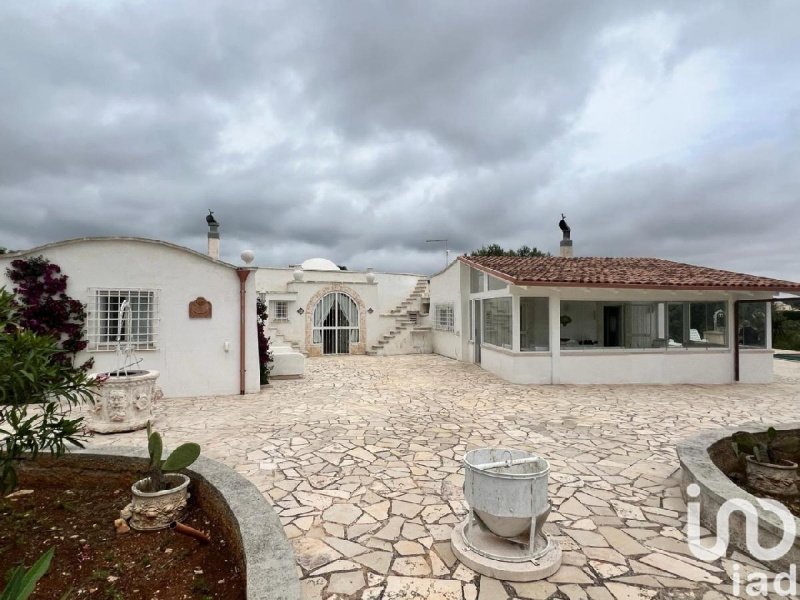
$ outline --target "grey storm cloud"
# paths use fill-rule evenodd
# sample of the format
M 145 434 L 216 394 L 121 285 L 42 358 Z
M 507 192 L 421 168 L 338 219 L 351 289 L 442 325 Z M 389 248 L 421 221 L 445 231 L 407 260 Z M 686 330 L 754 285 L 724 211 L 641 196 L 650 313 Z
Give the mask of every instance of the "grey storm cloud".
M 258 264 L 277 267 L 320 255 L 351 267 L 432 273 L 442 267 L 443 247 L 424 240 L 446 237 L 454 254 L 494 242 L 507 246 L 526 244 L 555 253 L 560 233 L 555 224 L 563 211 L 572 225 L 577 255 L 653 256 L 800 280 L 800 169 L 800 40 L 795 32 L 800 6 L 790 2 L 454 2 L 143 2 L 3 3 L 0 11 L 0 246 L 21 249 L 52 241 L 88 235 L 133 235 L 163 239 L 203 250 L 206 209 L 212 208 L 221 223 L 223 257 L 235 263 L 242 249 L 254 249 Z

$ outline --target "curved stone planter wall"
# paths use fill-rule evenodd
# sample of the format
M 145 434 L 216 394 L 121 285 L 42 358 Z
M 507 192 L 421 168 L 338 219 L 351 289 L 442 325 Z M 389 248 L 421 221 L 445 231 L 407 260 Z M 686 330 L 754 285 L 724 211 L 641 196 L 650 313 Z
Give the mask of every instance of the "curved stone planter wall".
M 193 498 L 222 528 L 233 552 L 245 568 L 247 600 L 300 600 L 301 596 L 294 557 L 279 518 L 254 485 L 230 468 L 217 461 L 201 456 L 186 472 L 192 480 L 191 487 Z M 26 461 L 22 467 L 24 471 L 34 473 L 39 470 L 47 470 L 42 475 L 55 482 L 63 478 L 66 483 L 79 477 L 90 481 L 94 478 L 123 477 L 131 484 L 147 470 L 148 461 L 145 449 L 118 447 L 94 447 L 74 451 L 58 459 L 42 455 L 35 461 Z
M 782 539 L 783 531 L 780 521 L 776 515 L 760 508 L 754 496 L 738 486 L 712 460 L 711 453 L 716 452 L 718 461 L 725 469 L 729 465 L 733 471 L 733 465 L 725 462 L 734 460 L 726 457 L 727 447 L 723 453 L 722 445 L 727 445 L 729 436 L 738 431 L 763 432 L 769 426 L 761 424 L 751 424 L 702 432 L 677 444 L 677 451 L 682 469 L 682 491 L 686 500 L 686 487 L 695 482 L 700 488 L 700 517 L 702 525 L 712 531 L 716 532 L 716 519 L 719 508 L 727 499 L 738 498 L 748 501 L 757 508 L 759 519 L 759 537 L 762 547 L 773 547 Z M 745 520 L 741 512 L 732 513 L 730 527 L 730 543 L 742 553 L 748 554 L 744 538 Z M 777 571 L 788 571 L 790 565 L 800 563 L 800 538 L 797 538 L 791 550 L 783 558 L 765 565 Z M 777 428 L 779 432 L 800 430 L 800 423 L 793 423 Z M 796 530 L 800 532 L 800 519 L 795 519 Z

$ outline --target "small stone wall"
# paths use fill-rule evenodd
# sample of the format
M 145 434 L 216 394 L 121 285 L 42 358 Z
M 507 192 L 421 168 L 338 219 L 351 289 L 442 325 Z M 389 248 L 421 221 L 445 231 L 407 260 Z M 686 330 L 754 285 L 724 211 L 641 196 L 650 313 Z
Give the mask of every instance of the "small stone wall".
M 782 525 L 775 514 L 760 508 L 755 497 L 734 483 L 725 473 L 740 472 L 741 469 L 730 445 L 730 436 L 737 431 L 764 432 L 768 426 L 763 424 L 749 424 L 735 427 L 723 428 L 702 432 L 677 444 L 677 451 L 682 470 L 682 491 L 686 500 L 686 488 L 694 482 L 700 487 L 700 520 L 702 525 L 713 532 L 717 530 L 716 518 L 720 508 L 728 499 L 738 498 L 748 502 L 758 509 L 759 540 L 762 547 L 772 547 L 778 544 L 783 535 Z M 745 518 L 741 512 L 737 511 L 730 516 L 730 545 L 743 553 L 748 554 L 745 542 Z M 765 564 L 773 570 L 787 572 L 791 564 L 800 564 L 800 538 L 797 538 L 791 550 L 780 559 Z M 800 422 L 780 426 L 779 434 L 787 435 L 800 431 Z M 795 518 L 796 530 L 800 532 L 800 519 Z

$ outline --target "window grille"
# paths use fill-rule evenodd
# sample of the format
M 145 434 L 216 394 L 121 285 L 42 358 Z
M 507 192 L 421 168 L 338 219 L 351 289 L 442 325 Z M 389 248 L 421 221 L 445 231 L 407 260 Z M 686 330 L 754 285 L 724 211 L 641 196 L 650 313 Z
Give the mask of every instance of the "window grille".
M 321 298 L 314 309 L 313 317 L 312 344 L 323 344 L 323 354 L 341 354 L 349 352 L 349 344 L 359 342 L 359 314 L 358 307 L 354 300 L 344 293 L 338 292 L 332 292 Z
M 152 350 L 157 348 L 158 334 L 158 290 L 138 289 L 91 289 L 87 305 L 87 326 L 88 350 L 99 351 L 113 351 L 117 349 L 118 343 L 136 350 Z M 131 310 L 129 319 L 120 315 L 120 308 L 126 299 Z
M 452 303 L 448 304 L 436 304 L 434 307 L 434 327 L 436 330 L 447 331 L 454 331 L 454 308 Z
M 271 301 L 270 316 L 273 320 L 288 320 L 288 301 L 274 300 Z

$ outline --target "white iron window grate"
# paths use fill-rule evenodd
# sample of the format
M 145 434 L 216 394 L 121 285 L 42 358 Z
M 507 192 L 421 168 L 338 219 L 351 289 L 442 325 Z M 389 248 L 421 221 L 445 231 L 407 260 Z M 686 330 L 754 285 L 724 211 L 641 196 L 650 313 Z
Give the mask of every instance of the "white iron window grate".
M 453 304 L 434 304 L 434 326 L 436 330 L 449 331 L 454 331 L 454 309 Z
M 94 288 L 89 290 L 89 296 L 87 304 L 87 326 L 88 350 L 99 351 L 115 351 L 120 343 L 134 350 L 152 350 L 157 348 L 158 340 L 159 320 L 158 291 L 150 289 L 127 289 L 123 288 L 109 289 Z M 126 299 L 130 308 L 130 315 L 120 315 L 120 309 Z
M 274 320 L 288 320 L 288 301 L 277 300 L 273 300 L 271 303 L 270 317 Z

